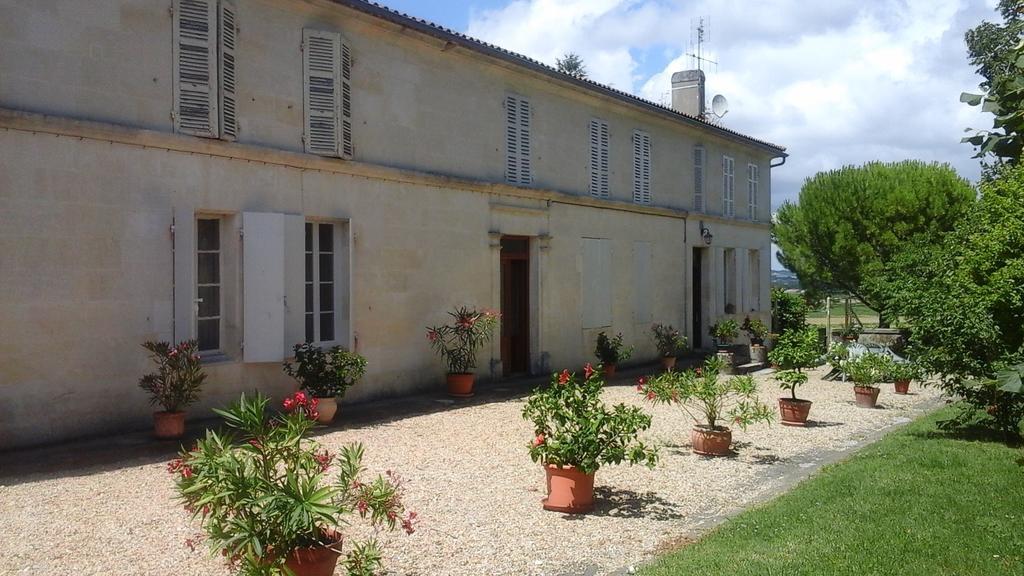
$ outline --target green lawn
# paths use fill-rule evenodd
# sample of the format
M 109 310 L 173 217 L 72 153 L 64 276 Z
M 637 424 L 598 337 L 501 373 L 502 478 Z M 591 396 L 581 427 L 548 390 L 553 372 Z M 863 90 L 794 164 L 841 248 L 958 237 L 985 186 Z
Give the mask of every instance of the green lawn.
M 694 544 L 667 555 L 639 573 L 645 576 L 658 576 L 698 574 L 722 576 L 809 575 L 1024 575 L 1024 468 L 1017 463 L 1021 451 L 996 442 L 962 440 L 936 432 L 935 421 L 949 416 L 948 408 L 908 425 L 841 463 L 829 467 L 781 497 L 739 515 Z
M 877 313 L 859 301 L 852 301 L 851 304 L 853 311 L 864 325 L 866 327 L 877 327 L 878 318 Z M 832 321 L 833 328 L 837 329 L 842 327 L 845 317 L 845 304 L 843 300 L 834 300 L 831 307 Z M 809 312 L 807 318 L 810 323 L 818 325 L 825 325 L 826 317 L 826 309 L 824 305 L 820 308 Z

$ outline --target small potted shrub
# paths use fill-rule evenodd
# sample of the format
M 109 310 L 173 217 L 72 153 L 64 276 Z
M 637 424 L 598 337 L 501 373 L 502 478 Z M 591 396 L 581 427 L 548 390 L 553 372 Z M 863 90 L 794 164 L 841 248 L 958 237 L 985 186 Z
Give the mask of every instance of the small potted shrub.
M 536 388 L 527 401 L 521 415 L 533 424 L 535 436 L 529 447 L 531 459 L 542 464 L 546 472 L 548 497 L 543 501 L 543 507 L 548 510 L 571 513 L 584 513 L 593 506 L 594 473 L 602 466 L 626 462 L 654 467 L 657 460 L 657 450 L 643 444 L 637 436 L 651 426 L 651 418 L 638 407 L 619 404 L 609 409 L 600 399 L 603 384 L 601 373 L 587 364 L 582 382 L 566 370 L 553 375 L 549 386 Z
M 449 394 L 456 397 L 471 397 L 473 393 L 477 352 L 485 344 L 489 342 L 500 317 L 499 313 L 489 310 L 478 310 L 465 307 L 460 307 L 448 313 L 453 323 L 427 328 L 427 337 L 434 351 L 440 355 L 447 365 L 446 380 Z
M 845 342 L 853 342 L 857 341 L 862 330 L 861 326 L 852 323 L 845 326 L 840 332 L 841 339 Z
M 595 351 L 595 355 L 601 363 L 601 370 L 605 378 L 613 378 L 618 364 L 630 358 L 633 351 L 633 346 L 628 347 L 624 346 L 621 332 L 610 338 L 602 330 L 597 337 Z
M 150 352 L 150 357 L 157 366 L 157 371 L 146 375 L 140 379 L 139 386 L 150 394 L 151 404 L 160 406 L 162 410 L 154 413 L 154 434 L 159 439 L 175 439 L 183 436 L 185 429 L 185 408 L 197 401 L 206 376 L 202 369 L 197 340 L 187 340 L 173 346 L 167 342 L 147 341 L 142 346 Z
M 364 481 L 363 448 L 358 444 L 348 445 L 335 456 L 306 436 L 316 424 L 310 398 L 301 390 L 284 401 L 285 414 L 267 416 L 268 399 L 259 395 L 241 400 L 226 410 L 216 412 L 224 418 L 228 432 L 207 431 L 206 437 L 167 466 L 174 478 L 179 499 L 206 532 L 185 542 L 193 549 L 204 537 L 211 551 L 223 556 L 234 574 L 316 576 L 333 574 L 342 551 L 343 529 L 355 515 L 367 521 L 375 529 L 395 529 L 399 524 L 408 534 L 414 530 L 415 512 L 404 512 L 402 480 L 392 472 Z M 377 574 L 381 567 L 379 544 L 373 539 L 360 543 L 351 536 L 345 536 L 346 558 L 342 561 L 347 574 Z
M 722 370 L 726 373 L 731 373 L 734 365 L 734 354 L 732 350 L 732 342 L 738 337 L 739 331 L 738 323 L 733 319 L 723 319 L 709 327 L 709 332 L 716 344 L 718 358 L 722 361 Z
M 649 379 L 645 378 L 638 379 L 637 388 L 650 402 L 678 405 L 694 422 L 691 437 L 694 452 L 701 455 L 720 456 L 729 454 L 732 437 L 731 429 L 722 423 L 728 422 L 739 426 L 743 429 L 756 422 L 771 422 L 773 415 L 769 407 L 758 400 L 756 383 L 751 376 L 736 376 L 726 379 L 720 377 L 722 362 L 719 358 L 708 358 L 702 367 L 695 370 L 666 372 Z
M 769 333 L 768 327 L 759 319 L 752 319 L 748 317 L 744 320 L 742 328 L 747 334 L 750 340 L 750 356 L 752 361 L 763 365 L 766 361 L 766 355 L 765 340 Z
M 353 385 L 366 373 L 366 359 L 360 355 L 346 350 L 340 346 L 335 346 L 325 351 L 314 344 L 304 343 L 294 345 L 294 363 L 286 361 L 283 365 L 284 371 L 298 382 L 301 390 L 305 390 L 315 401 L 319 422 L 325 424 L 332 422 L 338 409 L 337 400 L 343 397 L 348 389 Z
M 857 406 L 865 408 L 875 408 L 880 390 L 876 385 L 883 380 L 890 369 L 891 360 L 880 355 L 869 353 L 865 353 L 855 358 L 846 360 L 843 364 L 844 371 L 854 383 L 855 398 Z
M 909 393 L 909 388 L 911 381 L 921 377 L 921 372 L 918 366 L 912 362 L 907 361 L 903 362 L 891 362 L 886 379 L 894 383 L 894 389 L 896 394 L 905 395 Z
M 651 331 L 655 339 L 657 349 L 664 369 L 669 370 L 673 369 L 676 363 L 677 357 L 686 347 L 686 338 L 679 333 L 673 326 L 656 323 L 652 325 Z
M 797 399 L 796 388 L 807 382 L 808 378 L 803 372 L 819 363 L 820 357 L 817 330 L 811 326 L 805 326 L 801 329 L 792 329 L 781 336 L 778 343 L 768 355 L 770 362 L 781 370 L 775 377 L 782 389 L 791 391 L 791 398 L 780 397 L 778 401 L 783 425 L 805 426 L 812 403 L 808 400 Z

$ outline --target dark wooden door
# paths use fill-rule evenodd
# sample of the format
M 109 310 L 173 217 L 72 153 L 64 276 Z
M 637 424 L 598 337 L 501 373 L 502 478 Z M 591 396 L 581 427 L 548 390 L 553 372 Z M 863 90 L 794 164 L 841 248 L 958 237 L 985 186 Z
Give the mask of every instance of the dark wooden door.
M 702 288 L 703 280 L 703 268 L 702 263 L 703 249 L 699 248 L 693 248 L 692 253 L 692 285 L 691 289 L 692 307 L 692 348 L 699 349 L 703 347 L 703 332 L 702 330 L 703 318 L 702 310 L 703 306 Z
M 529 239 L 524 237 L 503 237 L 501 241 L 501 352 L 504 376 L 529 372 L 529 311 L 530 307 L 529 294 Z

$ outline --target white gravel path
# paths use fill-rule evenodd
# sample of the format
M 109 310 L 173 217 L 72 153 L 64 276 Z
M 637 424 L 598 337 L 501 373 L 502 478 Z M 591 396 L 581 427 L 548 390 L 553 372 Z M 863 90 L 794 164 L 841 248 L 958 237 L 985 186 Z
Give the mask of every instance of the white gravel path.
M 460 407 L 373 426 L 342 430 L 319 437 L 332 451 L 353 440 L 365 443 L 370 470 L 395 469 L 407 480 L 407 502 L 423 519 L 416 534 L 387 536 L 386 563 L 392 575 L 576 575 L 595 565 L 604 573 L 647 560 L 658 549 L 686 534 L 702 519 L 743 508 L 774 489 L 787 464 L 811 461 L 822 451 L 849 449 L 858 440 L 879 429 L 905 420 L 936 400 L 939 392 L 914 386 L 910 396 L 896 396 L 886 384 L 878 401 L 885 409 L 867 410 L 854 407 L 851 385 L 821 381 L 819 370 L 798 395 L 814 401 L 810 418 L 822 425 L 805 429 L 762 425 L 733 433 L 739 454 L 728 459 L 693 456 L 689 448 L 690 423 L 676 407 L 653 408 L 654 424 L 647 437 L 663 447 L 658 468 L 620 466 L 602 468 L 597 474 L 598 504 L 592 515 L 573 517 L 541 510 L 544 472 L 527 457 L 526 445 L 532 436 L 530 426 L 520 416 L 523 400 Z M 190 552 L 182 542 L 197 532 L 176 502 L 165 464 L 139 461 L 115 469 L 75 470 L 72 475 L 33 475 L 4 480 L 0 486 L 0 574 L 43 576 L 132 575 L 227 575 L 227 569 L 203 551 Z M 606 389 L 607 402 L 643 403 L 633 387 L 624 384 Z M 768 375 L 759 375 L 763 399 L 774 404 L 780 393 Z

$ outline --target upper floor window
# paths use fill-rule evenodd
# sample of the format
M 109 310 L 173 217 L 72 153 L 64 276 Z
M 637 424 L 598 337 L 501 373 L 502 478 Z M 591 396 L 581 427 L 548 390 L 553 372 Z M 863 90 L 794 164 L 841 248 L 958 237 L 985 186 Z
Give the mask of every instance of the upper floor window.
M 505 173 L 506 183 L 517 185 L 532 185 L 531 122 L 532 111 L 530 101 L 523 97 L 515 95 L 508 95 L 505 101 L 506 123 L 506 166 Z
M 609 198 L 609 126 L 607 122 L 599 119 L 591 119 L 589 129 L 590 157 L 590 195 L 600 198 Z
M 748 203 L 749 216 L 751 221 L 757 221 L 758 200 L 759 168 L 756 164 L 750 164 L 747 165 Z
M 237 38 L 236 9 L 231 0 L 175 0 L 173 11 L 174 87 L 173 119 L 176 131 L 199 136 L 236 140 L 238 135 L 235 55 Z
M 633 201 L 638 204 L 651 204 L 651 139 L 649 133 L 636 129 L 633 134 Z
M 335 156 L 350 159 L 354 152 L 352 128 L 351 48 L 338 32 L 303 29 L 304 121 L 304 144 L 306 152 L 326 156 Z
M 702 146 L 695 146 L 693 152 L 694 176 L 693 210 L 698 211 L 704 211 L 704 206 L 706 151 Z
M 723 156 L 723 211 L 725 216 L 730 217 L 735 216 L 734 185 L 734 158 L 727 156 Z

